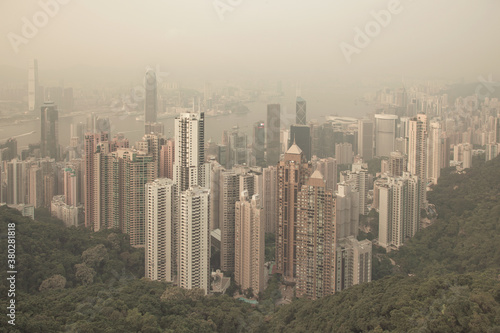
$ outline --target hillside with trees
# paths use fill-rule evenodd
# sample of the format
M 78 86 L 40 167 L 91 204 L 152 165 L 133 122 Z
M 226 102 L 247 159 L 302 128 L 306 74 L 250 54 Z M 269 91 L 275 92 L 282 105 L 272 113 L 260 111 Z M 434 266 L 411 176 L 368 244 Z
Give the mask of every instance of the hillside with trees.
M 144 279 L 144 250 L 129 247 L 127 236 L 113 229 L 94 233 L 81 228 L 66 228 L 61 221 L 51 218 L 45 211 L 37 211 L 37 222 L 22 216 L 15 210 L 0 206 L 0 233 L 5 235 L 8 223 L 16 223 L 16 262 L 17 266 L 16 325 L 13 330 L 2 323 L 1 332 L 255 332 L 500 332 L 500 157 L 459 174 L 452 169 L 444 169 L 438 184 L 428 194 L 428 200 L 436 206 L 438 217 L 434 224 L 419 232 L 399 250 L 387 255 L 379 251 L 376 255 L 385 264 L 377 269 L 379 280 L 353 287 L 337 294 L 314 301 L 300 299 L 278 308 L 273 305 L 279 297 L 279 278 L 274 276 L 259 305 L 253 307 L 225 295 L 204 296 L 197 291 L 183 290 L 163 282 L 155 282 Z M 6 270 L 0 272 L 0 294 L 7 295 Z M 1 252 L 5 253 L 7 241 L 5 236 L 0 237 Z M 391 258 L 396 264 L 390 277 L 387 265 Z M 7 298 L 1 296 L 0 304 L 5 310 Z M 365 223 L 375 222 L 375 215 Z

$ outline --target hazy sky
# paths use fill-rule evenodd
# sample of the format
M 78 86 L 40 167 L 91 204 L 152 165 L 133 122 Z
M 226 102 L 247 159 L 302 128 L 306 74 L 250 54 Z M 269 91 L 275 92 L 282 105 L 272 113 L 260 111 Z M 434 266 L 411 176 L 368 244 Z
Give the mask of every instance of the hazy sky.
M 374 11 L 386 10 L 395 0 L 174 0 L 65 0 L 55 15 L 43 23 L 43 15 L 38 15 L 41 27 L 21 44 L 17 54 L 9 41 L 9 33 L 22 37 L 23 17 L 33 23 L 33 16 L 43 9 L 38 0 L 13 1 L 2 0 L 0 5 L 0 71 L 7 66 L 25 69 L 27 58 L 38 58 L 41 70 L 61 70 L 79 65 L 120 70 L 143 70 L 145 66 L 159 64 L 161 68 L 180 76 L 197 74 L 202 78 L 214 79 L 228 75 L 257 77 L 261 75 L 299 77 L 329 76 L 333 78 L 348 77 L 398 75 L 457 79 L 461 77 L 472 80 L 481 75 L 498 74 L 500 19 L 500 0 L 401 0 L 397 14 L 392 14 L 389 24 L 374 32 L 369 45 L 358 49 L 358 54 L 353 54 L 349 65 L 339 46 L 343 42 L 354 46 L 355 27 L 363 28 L 374 19 L 370 13 Z M 213 3 L 232 9 L 224 12 L 222 21 Z M 49 3 L 57 0 L 40 0 Z

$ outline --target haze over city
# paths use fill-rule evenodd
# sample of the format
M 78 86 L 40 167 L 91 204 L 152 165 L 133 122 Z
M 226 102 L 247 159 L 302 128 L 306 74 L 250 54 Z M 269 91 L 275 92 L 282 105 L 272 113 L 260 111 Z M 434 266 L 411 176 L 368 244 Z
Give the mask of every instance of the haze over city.
M 4 264 L 0 272 L 1 332 L 497 332 L 500 327 L 500 91 L 499 1 L 493 0 L 376 0 L 356 1 L 241 0 L 167 1 L 143 0 L 28 0 L 0 2 L 0 246 Z

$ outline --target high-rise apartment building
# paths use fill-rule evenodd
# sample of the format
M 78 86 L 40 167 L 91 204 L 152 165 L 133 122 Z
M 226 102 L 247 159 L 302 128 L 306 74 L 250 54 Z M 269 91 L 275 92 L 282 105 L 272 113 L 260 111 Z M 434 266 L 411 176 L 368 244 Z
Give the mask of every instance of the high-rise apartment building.
M 441 126 L 439 122 L 431 122 L 429 132 L 427 154 L 428 158 L 427 163 L 427 172 L 428 180 L 435 184 L 436 184 L 440 176 L 441 164 L 442 153 L 441 152 L 442 147 L 441 140 Z
M 336 193 L 335 203 L 336 211 L 336 236 L 338 239 L 350 236 L 357 237 L 359 230 L 359 193 L 353 189 L 350 185 L 342 182 L 338 184 L 338 189 Z
M 296 279 L 297 285 L 296 289 L 297 297 L 305 297 L 314 299 L 333 294 L 335 290 L 335 244 L 336 240 L 335 231 L 335 202 L 332 193 L 326 189 L 326 184 L 320 171 L 316 170 L 301 188 L 297 200 L 297 219 L 295 225 L 296 231 Z
M 337 163 L 336 159 L 330 157 L 328 158 L 320 159 L 312 162 L 314 167 L 315 165 L 315 170 L 319 170 L 323 176 L 326 183 L 327 188 L 330 192 L 335 193 L 337 186 Z
M 224 271 L 234 271 L 235 241 L 235 203 L 238 201 L 240 193 L 239 180 L 239 176 L 234 170 L 220 172 L 220 201 L 219 216 L 221 235 L 221 269 Z
M 177 202 L 178 196 L 174 182 L 170 179 L 162 178 L 146 185 L 146 218 L 145 265 L 145 277 L 154 280 L 163 280 L 169 282 L 174 282 L 177 274 L 178 236 L 179 225 L 178 224 L 178 207 Z
M 263 186 L 262 200 L 261 200 L 263 208 L 263 222 L 265 226 L 265 232 L 268 233 L 276 234 L 277 218 L 277 166 L 270 166 L 262 170 Z
M 298 204 L 297 199 L 298 193 L 309 177 L 312 171 L 312 165 L 306 161 L 300 148 L 295 143 L 285 154 L 284 159 L 279 162 L 277 174 L 278 185 L 277 206 L 278 215 L 276 239 L 276 266 L 277 272 L 281 273 L 286 280 L 293 280 L 296 275 L 296 266 L 297 262 L 296 251 L 296 224 Z
M 203 289 L 206 295 L 210 289 L 210 242 L 209 219 L 209 190 L 201 188 L 196 185 L 180 193 L 179 238 L 179 286 L 186 289 Z
M 174 175 L 173 171 L 175 158 L 175 141 L 172 139 L 168 139 L 165 144 L 161 146 L 159 160 L 159 178 L 165 178 L 174 179 Z
M 372 281 L 372 243 L 368 240 L 359 241 L 353 236 L 346 237 L 348 238 L 339 239 L 337 246 L 336 267 L 337 278 L 336 285 L 336 291 L 341 291 L 354 285 Z
M 379 245 L 385 248 L 399 248 L 409 238 L 413 237 L 420 228 L 420 192 L 422 189 L 418 176 L 405 172 L 402 177 L 388 177 L 385 184 L 379 184 Z
M 427 147 L 428 134 L 427 125 L 427 116 L 424 114 L 418 114 L 417 116 L 409 121 L 409 134 L 408 157 L 408 172 L 419 177 L 421 189 L 420 194 L 420 207 L 425 209 L 427 204 L 426 202 L 427 172 L 427 158 L 428 160 Z
M 235 203 L 235 282 L 240 286 L 242 290 L 252 290 L 255 295 L 263 291 L 265 287 L 264 276 L 265 235 L 263 220 L 263 210 L 260 203 L 260 198 L 258 194 L 254 194 L 250 200 L 247 189 L 241 192 L 239 201 Z
M 390 155 L 388 163 L 388 175 L 394 177 L 400 177 L 404 174 L 403 173 L 407 171 L 407 162 L 406 157 L 402 152 L 396 151 L 395 152 L 391 152 Z
M 352 144 L 348 143 L 337 143 L 339 144 L 335 144 L 335 158 L 338 164 L 352 164 L 353 162 L 353 155 Z
M 204 142 L 204 112 L 200 113 L 181 113 L 175 120 L 175 148 L 174 171 L 174 180 L 178 186 L 179 193 L 198 184 L 201 188 L 206 186 L 207 168 L 205 165 Z

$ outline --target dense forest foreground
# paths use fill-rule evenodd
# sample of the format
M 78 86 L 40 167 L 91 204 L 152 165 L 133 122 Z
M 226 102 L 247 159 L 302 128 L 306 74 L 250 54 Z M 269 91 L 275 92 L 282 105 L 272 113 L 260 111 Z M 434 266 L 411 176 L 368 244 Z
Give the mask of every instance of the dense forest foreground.
M 378 262 L 393 262 L 383 273 L 377 267 L 377 281 L 356 286 L 335 295 L 318 300 L 295 300 L 289 305 L 274 307 L 277 280 L 275 276 L 256 307 L 224 295 L 205 297 L 197 291 L 182 290 L 166 283 L 144 280 L 144 251 L 129 247 L 127 236 L 111 230 L 92 233 L 82 228 L 66 228 L 61 221 L 55 220 L 46 212 L 37 209 L 37 221 L 33 221 L 10 208 L 0 206 L 0 252 L 5 263 L 0 274 L 0 304 L 3 311 L 0 332 L 275 332 L 500 332 L 500 157 L 487 163 L 476 161 L 475 167 L 459 174 L 452 168 L 444 169 L 438 184 L 428 194 L 428 201 L 436 206 L 438 218 L 431 226 L 422 230 L 398 251 L 387 254 L 374 250 Z M 8 226 L 15 223 L 16 255 L 15 326 L 8 324 L 7 307 L 11 298 L 7 270 Z

